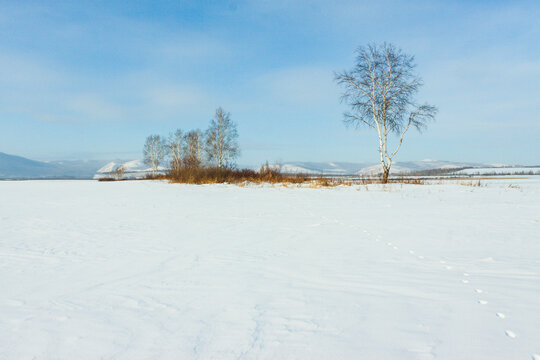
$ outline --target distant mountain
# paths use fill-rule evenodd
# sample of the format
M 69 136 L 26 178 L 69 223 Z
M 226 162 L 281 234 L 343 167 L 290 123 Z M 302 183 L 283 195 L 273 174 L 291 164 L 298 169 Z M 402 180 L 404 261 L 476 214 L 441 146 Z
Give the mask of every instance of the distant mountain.
M 55 161 L 47 162 L 37 161 L 14 155 L 7 154 L 0 152 L 0 179 L 46 179 L 50 178 L 81 179 L 91 179 L 97 170 L 102 167 L 105 161 L 90 160 L 64 161 Z
M 46 163 L 27 159 L 19 156 L 11 155 L 0 152 L 0 178 L 23 178 L 35 176 L 37 174 L 49 174 L 54 171 L 54 166 Z
M 355 174 L 367 167 L 374 165 L 374 162 L 361 162 L 357 163 L 347 162 L 288 162 L 290 163 L 276 164 L 272 165 L 273 168 L 278 168 L 284 173 L 314 174 L 335 175 L 346 175 Z

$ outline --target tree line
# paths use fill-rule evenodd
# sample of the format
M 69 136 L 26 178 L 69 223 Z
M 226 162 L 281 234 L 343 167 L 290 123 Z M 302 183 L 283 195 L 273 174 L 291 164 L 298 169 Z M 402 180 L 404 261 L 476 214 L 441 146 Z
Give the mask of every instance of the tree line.
M 220 107 L 216 111 L 214 117 L 210 122 L 209 127 L 204 132 L 199 129 L 190 130 L 185 132 L 179 128 L 166 138 L 160 135 L 151 135 L 147 137 L 143 149 L 144 163 L 148 165 L 155 173 L 161 165 L 168 161 L 171 172 L 178 171 L 183 168 L 196 168 L 204 166 L 215 167 L 219 169 L 232 168 L 236 166 L 235 162 L 240 153 L 238 142 L 238 133 L 236 125 L 231 119 L 231 115 Z

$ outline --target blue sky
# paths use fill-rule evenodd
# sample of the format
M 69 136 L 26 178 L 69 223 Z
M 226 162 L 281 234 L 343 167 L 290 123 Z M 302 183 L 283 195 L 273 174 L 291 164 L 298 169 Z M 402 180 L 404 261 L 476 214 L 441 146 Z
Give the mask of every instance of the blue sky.
M 205 128 L 218 105 L 224 107 L 238 124 L 242 153 L 239 164 L 254 165 L 267 161 L 377 161 L 377 136 L 368 129 L 347 129 L 341 120 L 345 105 L 339 103 L 340 90 L 333 81 L 333 72 L 352 68 L 355 48 L 366 43 L 388 41 L 414 55 L 425 84 L 417 99 L 439 106 L 438 118 L 423 134 L 409 133 L 396 160 L 434 159 L 540 165 L 540 5 L 539 1 L 230 1 L 57 1 L 0 1 L 0 151 L 41 160 L 139 158 L 146 135 L 155 133 L 165 135 L 177 128 Z

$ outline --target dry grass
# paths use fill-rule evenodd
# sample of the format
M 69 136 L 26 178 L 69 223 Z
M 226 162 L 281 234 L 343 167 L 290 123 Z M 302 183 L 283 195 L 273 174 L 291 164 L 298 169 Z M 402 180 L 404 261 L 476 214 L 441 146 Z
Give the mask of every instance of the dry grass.
M 164 174 L 153 174 L 149 173 L 151 174 L 146 174 L 144 178 L 142 179 L 147 180 L 164 180 L 168 179 L 168 175 Z
M 425 178 L 414 178 L 402 176 L 401 177 L 395 178 L 391 178 L 389 179 L 389 183 L 409 184 L 418 185 L 423 185 L 427 182 Z
M 174 183 L 201 184 L 208 184 L 227 183 L 234 184 L 253 183 L 257 184 L 266 183 L 274 184 L 279 183 L 283 183 L 300 184 L 308 181 L 307 177 L 301 174 L 295 175 L 284 174 L 277 170 L 265 166 L 261 171 L 256 171 L 249 169 L 239 169 L 208 167 L 195 167 L 183 166 L 172 170 L 164 177 Z
M 122 178 L 112 177 L 108 176 L 108 177 L 99 178 L 98 181 L 102 182 L 123 181 L 145 180 L 166 180 L 168 179 L 167 175 L 161 174 L 147 174 L 142 178 Z
M 479 178 L 477 181 L 463 182 L 462 182 L 459 184 L 463 186 L 478 187 L 485 187 L 486 185 L 487 184 L 482 184 L 481 180 Z

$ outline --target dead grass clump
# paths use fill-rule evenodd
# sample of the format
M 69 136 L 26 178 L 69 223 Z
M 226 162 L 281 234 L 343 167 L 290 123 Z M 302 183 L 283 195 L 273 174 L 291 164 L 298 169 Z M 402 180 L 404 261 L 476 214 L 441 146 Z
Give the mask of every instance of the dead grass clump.
M 482 183 L 481 180 L 476 180 L 478 181 L 462 182 L 459 184 L 463 186 L 476 187 L 486 187 L 487 185 Z
M 426 180 L 422 178 L 415 178 L 402 176 L 398 178 L 393 178 L 389 179 L 389 183 L 412 184 L 415 185 L 422 185 L 426 184 Z
M 166 174 L 157 174 L 147 173 L 143 179 L 146 180 L 164 180 L 168 179 Z
M 202 184 L 209 184 L 226 183 L 244 186 L 249 183 L 256 184 L 281 184 L 285 186 L 298 185 L 306 185 L 313 188 L 322 187 L 350 186 L 358 183 L 358 180 L 351 177 L 330 177 L 322 175 L 316 176 L 301 174 L 290 174 L 282 173 L 278 167 L 273 167 L 266 164 L 258 170 L 209 167 L 200 167 L 180 166 L 170 171 L 166 177 L 173 183 Z M 376 179 L 364 180 L 372 183 L 377 181 Z

